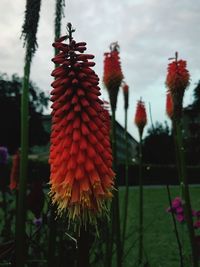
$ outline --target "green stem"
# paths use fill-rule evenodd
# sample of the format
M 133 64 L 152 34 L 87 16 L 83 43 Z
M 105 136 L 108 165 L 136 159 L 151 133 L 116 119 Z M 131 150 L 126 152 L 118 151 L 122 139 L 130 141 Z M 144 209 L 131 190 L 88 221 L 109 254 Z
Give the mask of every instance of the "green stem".
M 180 170 L 181 174 L 180 178 L 183 201 L 183 204 L 186 222 L 188 230 L 192 253 L 193 267 L 197 267 L 199 266 L 198 261 L 198 257 L 197 250 L 195 242 L 195 234 L 193 224 L 192 214 L 191 203 L 190 198 L 189 187 L 186 174 L 186 167 L 184 150 L 182 132 L 181 125 L 180 121 L 175 120 L 176 134 L 176 138 L 178 154 L 179 154 L 178 157 L 180 161 Z
M 111 223 L 110 240 L 110 244 L 107 244 L 106 266 L 111 267 L 112 265 L 112 255 L 114 239 L 115 239 L 116 244 L 117 260 L 117 267 L 122 267 L 122 250 L 121 237 L 120 224 L 119 203 L 118 186 L 118 182 L 116 178 L 115 182 L 115 186 L 116 190 L 114 191 L 114 195 L 113 200 L 111 206 Z M 115 110 L 115 106 L 114 108 L 111 104 L 112 108 L 112 134 L 111 138 L 112 142 L 113 164 L 113 169 L 116 173 L 117 165 L 116 142 L 116 131 Z
M 116 243 L 117 261 L 117 267 L 121 267 L 122 265 L 122 250 L 121 237 L 120 222 L 119 203 L 118 183 L 118 181 L 116 177 L 115 184 L 116 189 L 114 192 L 113 206 L 113 210 L 114 214 L 112 222 L 113 224 L 113 228 L 115 231 L 116 239 Z M 113 159 L 113 169 L 116 173 L 117 169 L 117 152 L 116 135 L 116 131 L 115 108 L 112 108 L 112 139 Z
M 61 33 L 61 24 L 62 16 L 64 15 L 63 12 L 63 8 L 65 4 L 65 0 L 56 0 L 56 6 L 55 19 L 54 28 L 55 40 L 56 40 L 60 37 Z M 59 52 L 59 51 L 56 47 L 55 50 L 55 57 Z M 59 64 L 55 64 L 55 67 L 59 66 Z
M 6 191 L 3 190 L 2 192 L 3 202 L 4 219 L 4 230 L 3 232 L 5 240 L 8 240 L 10 237 L 10 230 L 11 226 L 10 225 L 10 221 L 8 217 L 7 201 L 7 198 Z
M 113 235 L 114 233 L 112 225 L 113 223 L 114 218 L 113 209 L 113 204 L 112 202 L 110 206 L 111 216 L 111 226 L 109 219 L 106 222 L 106 237 L 105 252 L 106 250 L 105 257 L 105 267 L 111 267 L 112 265 L 112 258 L 113 242 Z
M 138 261 L 140 265 L 143 261 L 143 183 L 142 162 L 142 135 L 140 132 L 139 149 L 139 246 Z
M 19 187 L 18 198 L 17 214 L 16 221 L 16 266 L 21 267 L 25 266 L 26 250 L 27 246 L 26 245 L 26 227 L 25 223 L 26 219 L 26 200 L 27 178 L 28 152 L 28 115 L 29 111 L 28 108 L 29 100 L 28 96 L 29 90 L 29 82 L 30 68 L 31 62 L 28 57 L 27 52 L 25 60 L 24 75 L 22 91 L 21 100 L 21 148 L 20 171 Z
M 4 218 L 4 221 L 6 227 L 8 214 L 7 209 L 7 200 L 6 193 L 3 189 L 2 193 L 3 201 Z
M 174 144 L 175 150 L 175 154 L 176 166 L 178 175 L 179 183 L 181 183 L 180 179 L 181 175 L 181 172 L 180 165 L 181 167 L 179 155 L 177 142 L 176 139 L 177 134 L 176 133 L 176 126 L 174 121 L 172 121 L 172 131 Z
M 48 253 L 48 257 L 47 259 L 48 263 L 48 267 L 54 267 L 55 265 L 55 260 L 56 248 L 56 244 L 57 226 L 57 221 L 55 220 L 56 214 L 56 207 L 54 206 L 52 206 L 50 210 L 50 221 L 49 232 Z
M 84 227 L 81 227 L 80 233 L 80 237 L 78 239 L 78 248 L 77 267 L 88 267 L 90 266 L 89 259 L 90 244 L 89 243 L 89 230 L 84 229 Z M 89 229 L 89 226 L 86 228 Z
M 173 221 L 175 234 L 177 242 L 179 252 L 180 262 L 180 267 L 183 267 L 184 266 L 183 261 L 183 256 L 182 247 L 178 231 L 176 221 L 175 216 L 173 212 L 171 212 L 172 219 Z M 168 200 L 169 200 L 170 207 L 172 210 L 172 204 L 171 195 L 169 187 L 169 185 L 167 185 Z
M 129 188 L 128 171 L 128 162 L 129 158 L 128 151 L 128 142 L 127 125 L 127 109 L 125 109 L 125 146 L 126 150 L 125 155 L 126 153 L 125 166 L 125 191 L 124 208 L 124 219 L 123 224 L 122 241 L 122 245 L 124 251 L 125 236 L 126 234 L 127 221 L 128 209 Z

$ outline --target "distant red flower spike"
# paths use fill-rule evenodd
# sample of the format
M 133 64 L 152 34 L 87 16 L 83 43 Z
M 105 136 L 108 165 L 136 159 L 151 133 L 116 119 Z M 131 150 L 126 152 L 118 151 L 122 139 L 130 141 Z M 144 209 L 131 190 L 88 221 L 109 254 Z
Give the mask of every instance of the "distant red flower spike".
M 125 83 L 123 85 L 123 90 L 124 94 L 128 94 L 129 90 L 129 86 Z
M 12 165 L 10 177 L 10 184 L 9 186 L 10 190 L 18 189 L 19 177 L 20 160 L 20 154 L 18 150 L 14 156 L 13 155 L 12 161 Z
M 137 104 L 137 106 L 135 116 L 135 123 L 139 130 L 140 135 L 142 136 L 143 130 L 147 122 L 147 118 L 145 106 L 143 101 L 141 100 L 139 100 Z
M 61 214 L 67 210 L 68 218 L 76 223 L 86 225 L 87 222 L 96 223 L 96 217 L 102 215 L 106 209 L 106 205 L 105 201 L 112 196 L 113 182 L 114 174 L 112 170 L 112 162 L 111 147 L 109 139 L 109 131 L 103 103 L 98 97 L 100 94 L 98 84 L 99 79 L 93 70 L 89 66 L 96 64 L 87 60 L 94 58 L 92 55 L 82 55 L 78 54 L 78 47 L 85 46 L 85 43 L 76 43 L 74 40 L 65 45 L 65 61 L 69 61 L 69 65 L 61 65 L 53 73 L 56 79 L 52 84 L 53 88 L 52 122 L 51 142 L 49 163 L 51 168 L 50 180 L 52 201 L 58 206 L 58 213 Z M 56 43 L 54 46 L 59 50 L 61 46 Z
M 166 112 L 169 118 L 172 119 L 173 115 L 174 108 L 173 105 L 173 100 L 170 92 L 167 92 L 166 99 Z
M 189 72 L 186 67 L 187 67 L 187 62 L 183 60 L 179 60 L 177 59 L 178 53 L 176 53 L 176 57 L 175 60 L 168 65 L 168 68 L 166 80 L 166 85 L 171 94 L 173 100 L 174 108 L 174 119 L 180 119 L 182 111 L 183 98 L 185 90 L 189 85 L 190 76 Z
M 107 53 L 104 53 L 104 70 L 103 81 L 108 91 L 112 108 L 115 109 L 116 109 L 116 105 L 118 92 L 123 78 L 120 61 L 119 54 L 119 50 L 118 52 L 119 47 L 117 43 L 113 43 L 113 45 L 111 45 L 111 51 Z
M 124 108 L 127 109 L 128 109 L 128 105 L 129 91 L 129 86 L 125 83 L 123 83 L 122 90 L 123 88 L 124 100 Z
M 189 85 L 189 81 L 190 77 L 188 70 L 186 68 L 187 64 L 186 61 L 182 60 L 175 60 L 168 65 L 168 71 L 166 81 L 167 86 L 172 93 L 178 90 L 184 91 L 187 87 Z

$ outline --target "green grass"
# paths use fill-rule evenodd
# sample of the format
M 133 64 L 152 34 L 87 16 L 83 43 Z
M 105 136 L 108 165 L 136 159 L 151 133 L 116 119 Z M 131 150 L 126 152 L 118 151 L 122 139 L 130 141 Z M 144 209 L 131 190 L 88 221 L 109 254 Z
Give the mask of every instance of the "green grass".
M 180 267 L 177 243 L 173 229 L 174 227 L 172 221 L 171 214 L 167 213 L 166 210 L 169 205 L 166 188 L 164 186 L 154 187 L 144 187 L 144 242 L 145 258 L 149 264 L 144 267 Z M 138 267 L 137 261 L 138 251 L 138 205 L 138 187 L 130 187 L 128 214 L 127 234 L 126 235 L 124 264 L 123 267 Z M 187 231 L 185 225 L 181 225 L 177 223 L 180 235 L 184 245 L 185 259 L 188 260 L 188 256 L 190 253 L 189 244 L 187 238 Z M 192 186 L 190 189 L 193 209 L 200 210 L 200 186 Z M 44 249 L 44 254 L 47 249 L 48 231 L 48 225 L 43 225 L 40 234 L 40 242 L 34 244 L 37 249 L 37 244 Z M 34 216 L 29 211 L 28 216 L 29 221 L 27 228 L 27 232 L 30 237 L 36 227 L 32 223 Z M 121 210 L 121 217 L 123 214 L 124 207 L 123 203 L 125 188 L 121 187 L 119 191 Z M 171 189 L 172 198 L 180 195 L 180 191 L 178 186 L 173 186 Z M 103 267 L 101 257 L 99 261 L 95 266 L 99 267 Z M 13 200 L 13 195 L 8 194 L 7 201 Z M 4 214 L 0 208 L 0 216 L 3 222 Z M 42 253 L 38 259 L 47 259 Z M 192 265 L 187 262 L 183 267 L 191 267 Z M 30 261 L 35 257 L 31 250 Z M 0 232 L 5 224 L 0 222 Z M 12 202 L 12 207 L 9 208 L 14 212 L 14 202 Z M 44 208 L 45 214 L 47 211 L 47 202 Z M 113 259 L 113 267 L 116 267 L 115 259 Z M 12 227 L 13 233 L 15 224 L 13 223 Z M 65 234 L 67 227 L 63 233 Z M 42 264 L 38 266 L 46 266 Z M 0 203 L 1 201 L 1 194 L 0 196 Z
M 163 187 L 145 187 L 144 190 L 144 243 L 145 257 L 148 261 L 150 267 L 175 267 L 180 266 L 179 261 L 178 247 L 173 229 L 174 229 L 172 219 L 170 214 L 166 212 L 166 209 L 169 205 L 166 188 L 162 186 Z M 124 261 L 124 267 L 131 267 L 138 266 L 137 263 L 138 246 L 137 242 L 138 236 L 137 237 L 138 221 L 138 187 L 130 187 L 128 214 L 127 237 L 125 245 L 125 254 L 128 253 Z M 200 209 L 200 186 L 192 186 L 190 189 L 193 209 Z M 189 252 L 189 245 L 187 239 L 187 233 L 186 226 L 179 223 L 177 223 L 179 232 L 184 244 L 184 253 L 188 258 Z M 120 193 L 121 215 L 123 214 L 123 201 L 125 190 L 124 188 L 120 188 Z M 179 187 L 173 186 L 171 189 L 172 198 L 180 195 Z M 186 262 L 185 267 L 191 267 L 191 264 L 187 263 Z

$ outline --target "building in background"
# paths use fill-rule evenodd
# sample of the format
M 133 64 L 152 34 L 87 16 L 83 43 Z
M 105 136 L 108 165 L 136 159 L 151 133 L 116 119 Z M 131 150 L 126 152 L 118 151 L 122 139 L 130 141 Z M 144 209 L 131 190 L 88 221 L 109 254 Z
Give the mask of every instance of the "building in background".
M 126 150 L 125 135 L 125 130 L 117 121 L 116 124 L 116 129 L 117 147 L 117 161 L 122 164 L 125 163 L 126 157 L 126 153 L 125 155 Z M 128 148 L 129 158 L 129 162 L 134 163 L 136 163 L 138 158 L 138 154 L 137 150 L 138 146 L 138 143 L 129 132 L 128 135 Z
M 183 109 L 183 121 L 182 119 L 183 127 L 183 131 L 185 144 L 186 158 L 188 164 L 193 165 L 200 165 L 200 106 L 196 107 L 195 105 L 190 105 Z
M 199 137 L 200 133 L 200 110 L 196 109 L 193 105 L 190 105 L 185 108 L 184 107 L 183 114 L 183 122 L 184 136 L 186 139 L 195 138 Z

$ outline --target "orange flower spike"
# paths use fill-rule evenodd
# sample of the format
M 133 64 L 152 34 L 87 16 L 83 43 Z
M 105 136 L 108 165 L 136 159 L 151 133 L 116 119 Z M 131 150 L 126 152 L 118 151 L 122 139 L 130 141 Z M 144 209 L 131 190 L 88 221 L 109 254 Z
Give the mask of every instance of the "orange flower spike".
M 174 110 L 172 97 L 170 92 L 167 92 L 166 99 L 166 112 L 169 118 L 172 119 L 173 117 L 173 112 Z
M 104 54 L 104 70 L 103 81 L 108 91 L 110 99 L 112 109 L 116 109 L 116 105 L 118 92 L 123 78 L 123 74 L 121 68 L 120 60 L 119 55 L 119 45 L 116 43 L 112 43 L 110 46 L 110 52 Z
M 139 100 L 137 104 L 137 106 L 135 116 L 135 123 L 139 130 L 140 135 L 142 136 L 143 130 L 147 122 L 147 118 L 145 106 L 143 101 L 141 100 Z
M 105 117 L 103 103 L 99 98 L 100 92 L 98 85 L 99 78 L 91 68 L 95 64 L 89 60 L 95 56 L 83 53 L 86 49 L 86 42 L 76 43 L 71 36 L 72 31 L 70 23 L 68 26 L 69 34 L 69 44 L 64 42 L 67 36 L 55 41 L 54 46 L 61 52 L 53 58 L 53 62 L 59 62 L 60 66 L 55 69 L 52 73 L 56 80 L 52 83 L 52 122 L 51 142 L 49 163 L 51 172 L 50 177 L 51 194 L 52 202 L 57 205 L 59 214 L 63 214 L 66 210 L 69 220 L 79 225 L 86 225 L 88 221 L 95 224 L 96 218 L 104 213 L 106 209 L 106 205 L 105 201 L 112 195 L 114 174 L 111 170 L 112 166 L 112 160 L 111 147 L 109 139 L 109 132 L 107 120 Z M 97 184 L 99 189 L 96 190 Z
M 14 156 L 13 155 L 12 162 L 12 167 L 10 177 L 10 184 L 9 186 L 10 190 L 13 190 L 18 188 L 19 176 L 20 160 L 20 154 L 18 150 Z
M 174 118 L 176 119 L 180 119 L 182 111 L 183 98 L 185 91 L 185 90 L 189 85 L 190 76 L 189 72 L 186 67 L 187 67 L 187 62 L 183 60 L 178 60 L 178 53 L 176 52 L 174 61 L 170 63 L 169 62 L 167 73 L 166 81 L 166 85 L 171 94 L 173 100 L 174 108 Z

